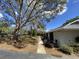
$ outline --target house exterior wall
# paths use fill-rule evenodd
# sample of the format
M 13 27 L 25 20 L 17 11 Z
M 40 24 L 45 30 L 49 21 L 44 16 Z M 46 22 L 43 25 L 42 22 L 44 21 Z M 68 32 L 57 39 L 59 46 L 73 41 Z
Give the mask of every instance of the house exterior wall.
M 54 36 L 54 40 L 57 40 L 59 45 L 60 47 L 60 45 L 69 44 L 73 44 L 75 40 L 76 37 L 79 36 L 79 30 L 59 30 L 61 31 L 57 31 L 53 32 Z

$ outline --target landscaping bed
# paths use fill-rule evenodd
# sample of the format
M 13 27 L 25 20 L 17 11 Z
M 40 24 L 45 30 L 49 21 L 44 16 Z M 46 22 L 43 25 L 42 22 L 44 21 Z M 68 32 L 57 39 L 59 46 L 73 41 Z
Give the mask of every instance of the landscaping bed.
M 79 45 L 75 44 L 76 45 L 72 44 L 74 45 L 62 45 L 59 49 L 60 51 L 64 53 L 69 55 L 74 54 L 79 55 Z
M 28 44 L 27 43 L 25 48 L 21 48 L 21 49 L 15 47 L 11 45 L 6 44 L 8 43 L 2 43 L 4 44 L 0 44 L 0 49 L 13 51 L 16 51 L 21 52 L 19 51 L 29 52 L 36 53 L 37 49 L 37 45 Z
M 20 51 L 29 52 L 36 53 L 37 49 L 37 38 L 35 37 L 31 37 L 27 36 L 29 37 L 23 35 L 23 37 L 22 35 L 19 39 L 19 41 L 10 40 L 10 39 L 4 37 L 5 40 L 2 39 L 1 43 L 0 41 L 0 49 L 8 50 L 15 51 Z

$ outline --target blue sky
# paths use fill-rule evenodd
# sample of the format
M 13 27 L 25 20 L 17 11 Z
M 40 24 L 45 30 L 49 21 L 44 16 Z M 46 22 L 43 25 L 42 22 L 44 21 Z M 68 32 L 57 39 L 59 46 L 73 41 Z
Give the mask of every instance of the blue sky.
M 47 31 L 53 29 L 54 29 L 60 26 L 68 20 L 77 16 L 79 16 L 79 0 L 69 0 L 68 4 L 67 5 L 67 11 L 63 14 L 56 17 L 56 18 L 46 25 L 46 29 Z

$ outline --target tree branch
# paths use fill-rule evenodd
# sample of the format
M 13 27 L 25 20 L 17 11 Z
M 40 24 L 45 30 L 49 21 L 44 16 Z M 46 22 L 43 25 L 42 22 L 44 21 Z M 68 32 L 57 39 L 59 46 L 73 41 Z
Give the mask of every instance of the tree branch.
M 22 20 L 25 16 L 25 15 L 27 12 L 30 6 L 33 2 L 35 0 L 32 0 L 30 4 L 28 6 L 22 18 L 21 18 Z
M 28 17 L 24 23 L 23 23 L 21 27 L 23 27 L 29 20 L 32 13 L 35 8 L 35 7 L 39 2 L 41 0 L 36 1 L 36 2 L 33 7 L 33 8 L 30 13 Z

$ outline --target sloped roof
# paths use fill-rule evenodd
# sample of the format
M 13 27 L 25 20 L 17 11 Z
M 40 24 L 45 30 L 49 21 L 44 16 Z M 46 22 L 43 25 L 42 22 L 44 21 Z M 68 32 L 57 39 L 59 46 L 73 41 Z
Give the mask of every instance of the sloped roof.
M 79 19 L 75 20 L 71 22 L 66 24 L 65 22 L 66 25 L 63 25 L 55 29 L 48 31 L 50 32 L 62 30 L 79 30 Z
M 61 27 L 62 27 L 75 21 L 78 21 L 79 17 L 79 16 L 76 17 L 66 21 Z

